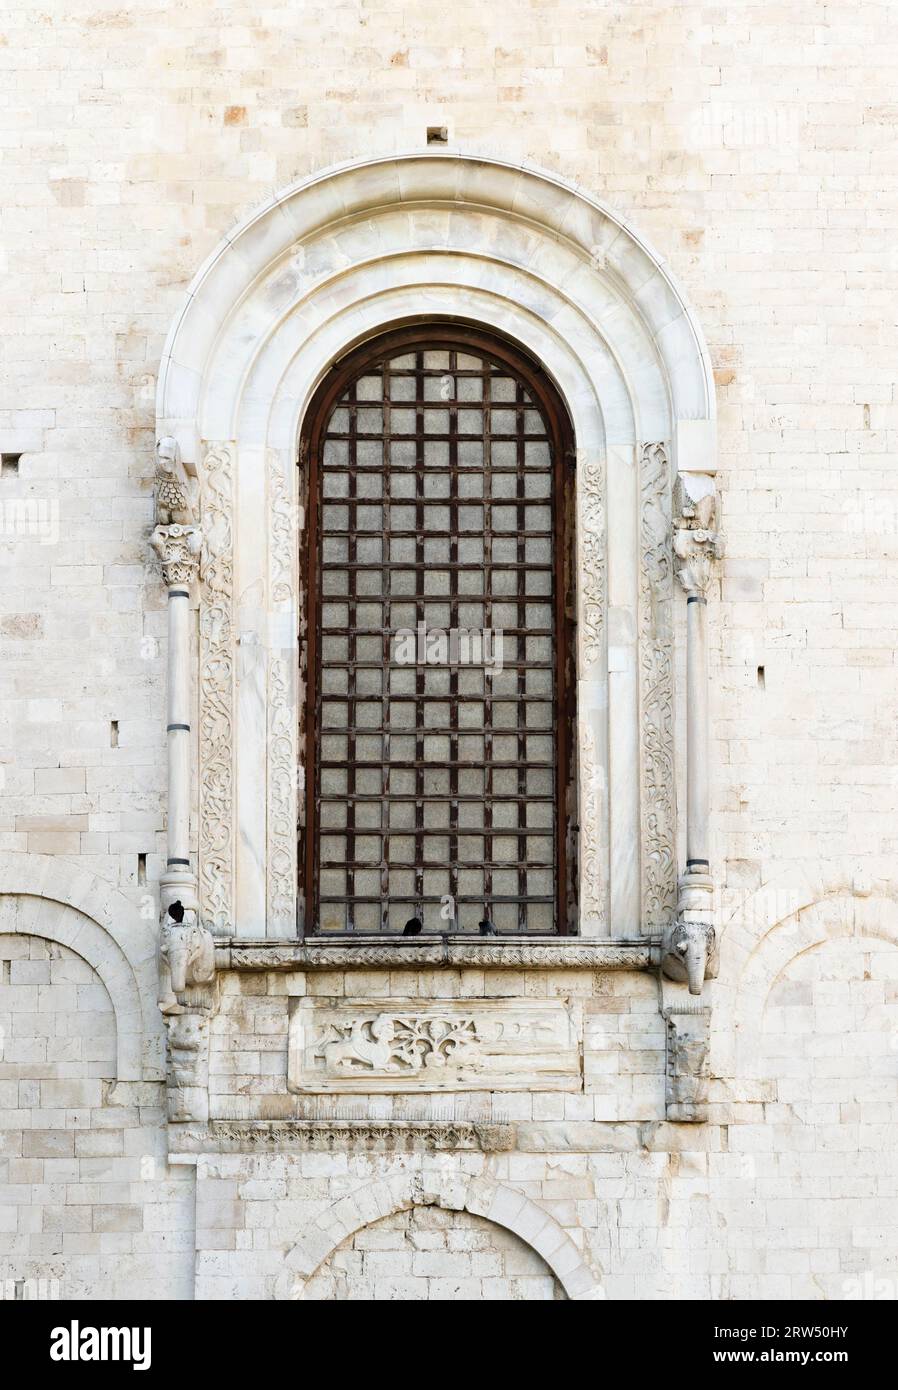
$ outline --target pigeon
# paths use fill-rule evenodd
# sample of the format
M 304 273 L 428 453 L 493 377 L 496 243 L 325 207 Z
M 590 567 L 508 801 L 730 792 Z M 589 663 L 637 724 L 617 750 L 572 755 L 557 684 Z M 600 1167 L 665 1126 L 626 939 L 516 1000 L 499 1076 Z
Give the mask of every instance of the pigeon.
M 180 900 L 176 900 L 168 907 L 168 914 L 171 919 L 177 923 L 182 923 L 185 910 Z
M 493 923 L 487 917 L 479 922 L 479 931 L 481 936 L 487 936 L 498 935 L 497 930 Z
M 421 933 L 423 926 L 422 921 L 417 916 L 407 921 L 403 929 L 402 936 L 415 936 Z

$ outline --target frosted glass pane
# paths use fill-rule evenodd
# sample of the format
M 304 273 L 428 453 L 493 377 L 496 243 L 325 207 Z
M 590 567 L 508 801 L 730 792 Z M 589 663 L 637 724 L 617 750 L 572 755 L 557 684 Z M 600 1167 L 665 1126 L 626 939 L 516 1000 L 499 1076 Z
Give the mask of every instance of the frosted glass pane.
M 325 473 L 323 480 L 323 495 L 327 498 L 346 498 L 349 494 L 349 477 L 348 473 L 336 471 Z
M 513 378 L 500 376 L 492 376 L 490 383 L 490 398 L 496 402 L 514 402 L 516 398 L 517 384 Z
M 423 773 L 423 787 L 425 796 L 439 796 L 448 794 L 450 786 L 448 769 L 427 767 Z
M 416 430 L 417 414 L 415 410 L 393 407 L 389 413 L 389 425 L 391 434 L 414 434 Z
M 368 473 L 359 473 L 356 478 L 356 498 L 370 500 L 379 500 L 383 493 L 383 479 L 381 474 L 373 471 Z M 527 481 L 539 481 L 538 477 Z
M 325 441 L 323 452 L 323 463 L 325 468 L 336 466 L 347 467 L 349 459 L 349 446 L 347 441 L 329 439 Z
M 390 377 L 389 394 L 390 400 L 400 402 L 414 400 L 416 384 L 413 376 L 396 376 Z
M 457 414 L 459 434 L 482 435 L 484 424 L 484 415 L 482 410 L 470 408 L 459 409 Z
M 356 463 L 363 468 L 383 468 L 383 441 L 375 440 L 359 439 L 356 444 Z
M 449 464 L 449 442 L 430 439 L 426 439 L 424 443 L 424 464 L 427 469 L 446 469 Z
M 525 466 L 529 468 L 541 468 L 548 469 L 551 463 L 549 446 L 547 442 L 541 442 L 529 440 L 524 445 L 524 456 Z

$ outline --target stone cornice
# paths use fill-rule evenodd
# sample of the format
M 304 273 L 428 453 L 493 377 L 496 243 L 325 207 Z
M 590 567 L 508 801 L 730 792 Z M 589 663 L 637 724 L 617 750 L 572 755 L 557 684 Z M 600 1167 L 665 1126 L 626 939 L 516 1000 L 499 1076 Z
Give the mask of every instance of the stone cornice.
M 216 950 L 216 965 L 223 970 L 382 970 L 436 968 L 647 970 L 658 964 L 660 943 L 650 938 L 640 941 L 621 941 L 545 938 L 529 941 L 517 939 L 465 941 L 423 937 L 409 943 L 381 938 L 350 943 L 331 940 L 315 940 L 294 943 L 219 939 Z
M 212 1120 L 206 1126 L 170 1125 L 168 1130 L 169 1152 L 175 1154 L 234 1152 L 244 1153 L 298 1151 L 326 1152 L 351 1150 L 373 1153 L 443 1152 L 462 1150 L 485 1152 L 503 1152 L 515 1148 L 515 1126 L 511 1124 L 451 1121 L 302 1120 L 275 1121 Z

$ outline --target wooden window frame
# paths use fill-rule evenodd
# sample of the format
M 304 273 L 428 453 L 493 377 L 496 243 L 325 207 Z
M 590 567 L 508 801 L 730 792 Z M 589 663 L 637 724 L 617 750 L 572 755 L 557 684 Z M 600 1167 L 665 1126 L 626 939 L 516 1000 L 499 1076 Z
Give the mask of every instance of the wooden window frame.
M 421 322 L 377 335 L 337 359 L 315 391 L 304 416 L 299 445 L 300 487 L 307 522 L 300 535 L 300 598 L 304 618 L 299 635 L 300 671 L 305 693 L 300 709 L 300 744 L 305 750 L 304 824 L 299 829 L 298 874 L 303 936 L 321 938 L 318 929 L 317 739 L 320 702 L 319 675 L 320 622 L 319 581 L 321 562 L 319 557 L 322 447 L 331 413 L 344 391 L 378 360 L 415 351 L 458 351 L 490 358 L 523 383 L 541 409 L 552 451 L 553 505 L 554 627 L 554 690 L 556 717 L 555 852 L 556 857 L 555 936 L 578 934 L 577 872 L 578 810 L 576 759 L 576 648 L 575 439 L 570 415 L 560 393 L 539 362 L 510 340 L 463 321 Z M 364 942 L 372 932 L 326 933 L 328 939 Z M 503 939 L 520 939 L 520 933 L 502 932 Z

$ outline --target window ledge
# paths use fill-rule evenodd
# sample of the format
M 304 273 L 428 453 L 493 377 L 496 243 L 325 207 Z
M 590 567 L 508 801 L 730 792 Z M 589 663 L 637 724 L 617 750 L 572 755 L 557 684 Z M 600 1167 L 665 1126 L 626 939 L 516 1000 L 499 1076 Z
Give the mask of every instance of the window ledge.
M 436 968 L 496 968 L 646 970 L 658 965 L 661 945 L 655 939 L 619 940 L 546 937 L 517 937 L 487 938 L 422 936 L 411 939 L 377 936 L 347 940 L 316 938 L 294 943 L 229 939 L 216 942 L 216 963 L 220 969 L 248 970 L 379 970 L 428 966 Z

